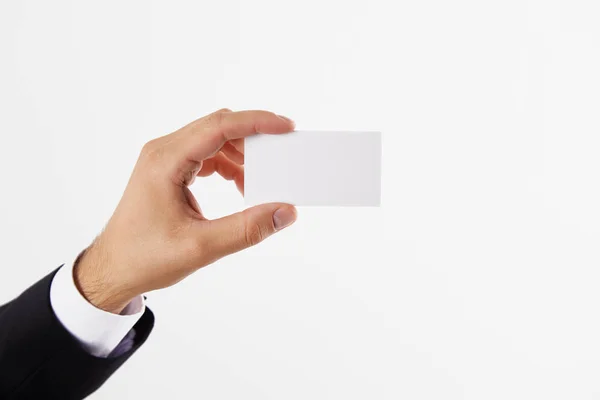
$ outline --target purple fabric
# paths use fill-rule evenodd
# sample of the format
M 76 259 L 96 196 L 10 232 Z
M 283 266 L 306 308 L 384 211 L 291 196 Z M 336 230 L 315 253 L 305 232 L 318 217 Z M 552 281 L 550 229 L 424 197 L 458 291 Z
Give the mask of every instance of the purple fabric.
M 135 329 L 132 328 L 114 350 L 109 354 L 108 358 L 118 357 L 122 355 L 133 348 L 134 344 L 135 334 Z

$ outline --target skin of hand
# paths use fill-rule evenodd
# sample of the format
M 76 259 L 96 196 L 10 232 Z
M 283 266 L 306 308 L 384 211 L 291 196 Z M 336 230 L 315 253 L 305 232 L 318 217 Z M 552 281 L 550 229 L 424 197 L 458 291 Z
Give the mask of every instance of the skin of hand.
M 282 134 L 294 130 L 294 123 L 288 118 L 265 111 L 247 111 L 235 112 L 223 109 L 197 120 L 170 134 L 150 141 L 143 148 L 120 202 L 104 230 L 81 256 L 74 269 L 74 280 L 79 290 L 86 299 L 98 308 L 118 314 L 136 296 L 154 290 L 171 286 L 197 270 L 225 256 L 257 244 L 272 234 L 292 224 L 296 219 L 296 210 L 292 205 L 281 203 L 262 204 L 222 218 L 209 220 L 203 216 L 201 209 L 188 187 L 192 184 L 197 176 L 208 176 L 215 172 L 228 180 L 232 180 L 243 195 L 244 179 L 244 138 L 256 134 Z

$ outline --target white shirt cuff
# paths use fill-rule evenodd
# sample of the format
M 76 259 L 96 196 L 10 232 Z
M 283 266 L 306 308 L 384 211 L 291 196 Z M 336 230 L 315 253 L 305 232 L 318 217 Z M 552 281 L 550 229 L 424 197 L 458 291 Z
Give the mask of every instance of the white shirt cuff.
M 97 308 L 87 301 L 76 287 L 73 276 L 73 262 L 65 265 L 58 270 L 52 281 L 50 291 L 50 302 L 55 314 L 64 327 L 76 338 L 89 353 L 95 356 L 106 358 L 118 345 L 141 317 L 145 310 L 145 303 L 143 297 L 139 296 L 130 302 L 120 314 L 114 314 Z

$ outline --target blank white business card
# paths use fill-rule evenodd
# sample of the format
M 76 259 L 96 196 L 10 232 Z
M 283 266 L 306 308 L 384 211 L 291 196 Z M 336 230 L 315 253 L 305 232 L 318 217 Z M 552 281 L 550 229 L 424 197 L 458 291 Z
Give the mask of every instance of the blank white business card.
M 381 132 L 337 131 L 295 131 L 290 133 L 277 135 L 259 134 L 245 139 L 245 205 L 253 205 L 270 202 L 284 202 L 300 206 L 379 206 L 381 195 Z

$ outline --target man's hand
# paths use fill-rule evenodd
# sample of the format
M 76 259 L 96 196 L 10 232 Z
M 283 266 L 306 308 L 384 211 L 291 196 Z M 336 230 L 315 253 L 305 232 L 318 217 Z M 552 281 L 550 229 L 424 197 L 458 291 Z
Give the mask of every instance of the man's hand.
M 291 120 L 266 111 L 250 111 L 234 112 L 224 109 L 197 120 L 175 132 L 151 141 L 144 146 L 123 196 L 105 229 L 83 255 L 75 269 L 74 277 L 80 291 L 94 306 L 117 314 L 136 296 L 149 291 L 173 285 L 198 269 L 228 255 L 258 243 L 275 232 L 293 223 L 297 217 L 294 206 L 280 203 L 263 204 L 229 216 L 214 220 L 206 220 L 196 200 L 188 188 L 197 176 L 207 176 L 216 172 L 226 179 L 234 181 L 238 189 L 243 193 L 244 181 L 244 161 L 243 138 L 257 133 L 278 134 L 292 131 L 295 125 Z

